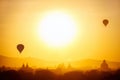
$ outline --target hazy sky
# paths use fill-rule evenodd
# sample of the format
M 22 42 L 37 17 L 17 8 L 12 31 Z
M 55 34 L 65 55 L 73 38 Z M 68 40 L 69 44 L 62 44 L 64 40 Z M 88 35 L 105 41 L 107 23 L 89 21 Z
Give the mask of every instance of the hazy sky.
M 103 59 L 116 61 L 120 61 L 120 0 L 0 0 L 0 55 L 2 55 L 14 57 L 35 57 L 46 60 L 61 61 L 73 60 L 90 59 L 97 59 L 101 60 Z M 46 12 L 52 11 L 56 10 L 66 12 L 71 15 L 76 23 L 78 31 L 79 31 L 77 34 L 77 38 L 68 46 L 61 48 L 53 48 L 49 47 L 43 43 L 38 35 L 37 30 L 38 24 L 41 20 L 43 16 Z M 21 55 L 19 53 L 16 48 L 17 43 L 18 44 L 21 43 L 25 45 L 25 48 Z M 109 24 L 105 27 L 102 22 L 103 19 L 107 19 L 109 20 Z

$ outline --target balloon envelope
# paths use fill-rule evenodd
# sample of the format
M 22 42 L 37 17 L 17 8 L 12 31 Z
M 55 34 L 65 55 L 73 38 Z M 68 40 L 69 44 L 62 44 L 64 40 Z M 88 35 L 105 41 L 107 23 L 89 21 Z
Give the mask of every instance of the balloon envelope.
M 107 19 L 106 19 L 105 20 L 104 18 L 103 23 L 106 27 L 109 22 Z
M 24 45 L 23 44 L 19 44 L 18 43 L 17 48 L 20 53 L 23 51 L 24 47 Z

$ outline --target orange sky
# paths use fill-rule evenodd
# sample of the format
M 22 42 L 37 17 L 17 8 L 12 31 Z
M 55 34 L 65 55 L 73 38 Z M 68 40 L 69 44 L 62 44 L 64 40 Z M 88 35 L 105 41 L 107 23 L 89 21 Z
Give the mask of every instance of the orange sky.
M 58 61 L 61 62 L 72 60 L 91 59 L 98 59 L 100 60 L 104 59 L 116 61 L 120 61 L 120 0 L 0 0 L 0 55 L 2 55 L 14 57 L 34 57 L 46 60 Z M 37 25 L 45 13 L 50 11 L 54 11 L 55 10 L 66 12 L 71 15 L 76 23 L 78 31 L 78 33 L 76 39 L 68 46 L 60 48 L 51 48 L 44 44 L 38 36 L 37 31 Z M 21 55 L 19 53 L 16 48 L 17 43 L 18 44 L 21 43 L 25 45 L 25 48 Z M 109 23 L 107 27 L 103 25 L 102 21 L 104 18 L 109 19 Z

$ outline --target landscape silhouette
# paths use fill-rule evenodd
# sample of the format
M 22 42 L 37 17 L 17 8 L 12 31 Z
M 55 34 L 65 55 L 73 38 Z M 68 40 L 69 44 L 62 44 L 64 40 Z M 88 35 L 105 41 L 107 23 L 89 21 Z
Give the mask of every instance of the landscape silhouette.
M 50 70 L 46 69 L 39 69 L 34 71 L 26 70 L 18 69 L 20 70 L 16 70 L 10 69 L 12 70 L 7 70 L 3 69 L 5 70 L 0 69 L 0 80 L 120 80 L 120 69 L 111 71 L 105 71 L 91 70 L 83 72 L 84 71 L 73 71 L 67 72 L 63 74 L 58 74 Z
M 0 67 L 0 80 L 120 80 L 120 68 L 116 69 L 111 69 L 109 66 L 109 64 L 107 64 L 106 60 L 103 60 L 101 63 L 99 68 L 97 69 L 83 70 L 77 69 L 73 69 L 71 65 L 69 64 L 68 68 L 65 69 L 64 64 L 60 64 L 57 68 L 51 69 L 45 68 L 47 69 L 41 68 L 35 68 L 37 69 L 30 67 L 28 63 L 24 64 L 20 67 L 19 68 L 15 68 L 3 66 Z

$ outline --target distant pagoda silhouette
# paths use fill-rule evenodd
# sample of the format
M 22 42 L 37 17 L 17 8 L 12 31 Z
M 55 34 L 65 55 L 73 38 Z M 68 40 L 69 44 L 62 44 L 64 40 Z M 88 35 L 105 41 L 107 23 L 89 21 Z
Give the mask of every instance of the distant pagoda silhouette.
M 27 62 L 26 65 L 24 63 L 20 69 L 21 70 L 29 72 L 32 72 L 34 70 L 30 67 L 29 66 Z
M 103 60 L 102 65 L 101 63 L 100 70 L 103 71 L 109 71 L 110 69 L 106 61 L 107 60 Z

